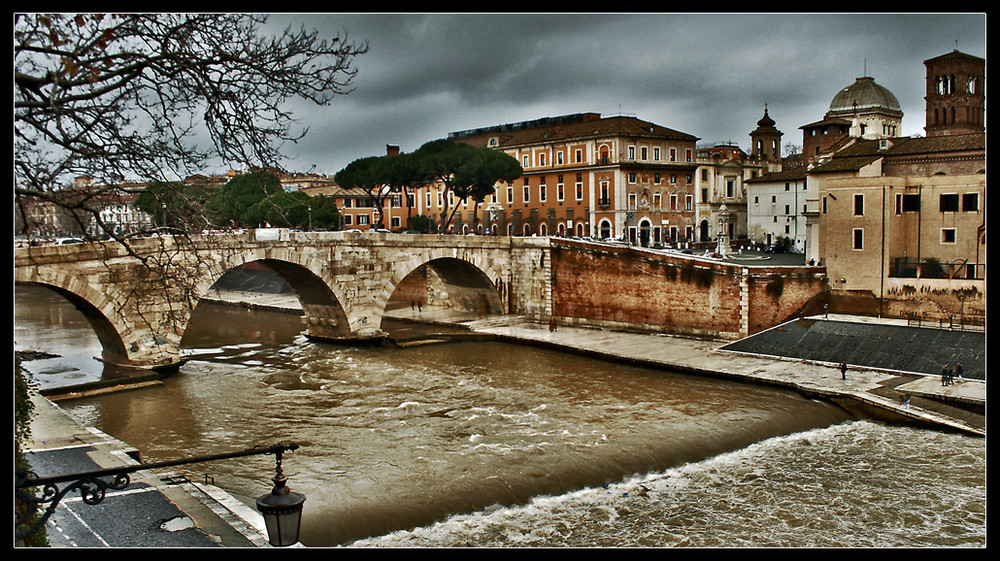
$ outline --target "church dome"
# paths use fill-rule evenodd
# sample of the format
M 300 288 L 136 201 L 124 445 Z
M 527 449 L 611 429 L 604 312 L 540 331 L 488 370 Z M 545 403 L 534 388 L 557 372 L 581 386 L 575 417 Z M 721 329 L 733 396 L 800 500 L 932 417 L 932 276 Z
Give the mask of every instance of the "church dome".
M 765 128 L 774 127 L 776 123 L 773 119 L 769 117 L 767 109 L 765 108 L 764 116 L 757 122 L 758 127 Z
M 901 108 L 897 99 L 889 90 L 878 84 L 870 77 L 862 77 L 856 79 L 855 83 L 844 88 L 835 95 L 830 105 L 830 115 L 849 115 L 858 111 L 869 112 L 873 110 L 879 110 L 894 113 L 901 113 Z

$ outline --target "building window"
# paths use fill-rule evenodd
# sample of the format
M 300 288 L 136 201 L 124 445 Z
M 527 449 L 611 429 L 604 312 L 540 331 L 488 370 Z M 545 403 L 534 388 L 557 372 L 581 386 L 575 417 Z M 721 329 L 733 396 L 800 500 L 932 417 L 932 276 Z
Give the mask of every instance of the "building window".
M 693 209 L 693 197 L 690 195 L 686 195 L 685 198 L 685 210 L 690 211 Z
M 582 150 L 578 149 L 575 151 L 575 155 L 576 163 L 581 163 L 582 161 Z
M 642 147 L 640 151 L 642 160 L 647 160 L 648 158 L 648 148 L 646 147 Z
M 669 151 L 669 161 L 676 161 L 676 149 L 674 148 L 670 148 Z
M 524 168 L 528 168 L 529 166 L 529 156 L 525 154 L 522 158 L 522 167 Z
M 979 193 L 965 193 L 962 198 L 962 210 L 966 212 L 979 212 Z
M 957 212 L 959 209 L 959 194 L 942 194 L 940 197 L 940 212 Z
M 654 147 L 653 152 L 653 159 L 657 161 L 660 160 L 660 148 L 658 147 Z
M 557 163 L 561 165 L 562 164 L 564 163 L 563 151 L 559 151 L 556 153 L 557 157 Z
M 633 160 L 635 159 L 635 147 L 633 146 L 629 146 L 628 149 L 628 159 Z
M 678 210 L 677 209 L 677 196 L 671 193 L 670 197 L 669 210 L 674 211 Z
M 941 244 L 954 244 L 956 241 L 956 230 L 953 228 L 942 228 L 941 231 Z
M 863 250 L 863 229 L 857 228 L 853 230 L 853 250 Z
M 692 160 L 692 151 L 689 149 L 687 149 L 686 152 L 686 160 L 687 162 L 691 162 Z
M 661 174 L 657 173 L 655 173 L 654 176 L 654 183 L 655 185 L 659 185 L 661 182 Z
M 636 174 L 634 173 L 629 173 L 628 178 L 629 183 L 633 184 L 636 183 Z
M 657 193 L 653 195 L 653 207 L 658 210 L 662 209 L 661 205 L 662 201 L 661 200 L 661 194 Z
M 528 185 L 524 185 L 523 188 L 523 193 L 522 197 L 524 203 L 529 203 L 530 201 L 530 188 Z
M 564 196 L 564 184 L 560 182 L 560 183 L 557 184 L 557 200 L 559 201 L 563 201 L 565 197 Z
M 895 210 L 896 214 L 900 214 L 904 212 L 918 212 L 920 209 L 920 196 L 917 194 L 897 194 L 895 198 Z
M 854 216 L 864 216 L 864 194 L 854 194 Z
M 513 191 L 513 187 L 508 187 L 507 190 L 507 203 L 512 205 L 514 197 Z
M 578 173 L 577 180 L 575 185 L 576 195 L 576 200 L 583 200 L 583 185 L 580 179 L 580 175 Z
M 637 208 L 637 199 L 636 194 L 629 194 L 628 197 L 628 206 L 629 210 L 636 210 Z
M 546 185 L 543 181 L 539 186 L 539 201 L 543 203 L 547 201 L 547 189 Z
M 545 166 L 546 164 L 546 154 L 542 153 L 540 154 L 539 155 L 539 166 Z

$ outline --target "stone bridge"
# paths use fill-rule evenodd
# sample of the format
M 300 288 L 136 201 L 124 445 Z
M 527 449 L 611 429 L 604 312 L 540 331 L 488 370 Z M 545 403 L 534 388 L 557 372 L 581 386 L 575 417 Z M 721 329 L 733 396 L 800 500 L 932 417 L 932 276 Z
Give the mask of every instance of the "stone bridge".
M 445 305 L 486 315 L 510 314 L 565 324 L 733 339 L 744 337 L 805 313 L 821 311 L 827 285 L 824 268 L 816 267 L 749 267 L 741 264 L 621 246 L 550 238 L 417 235 L 342 232 L 322 233 L 270 229 L 179 238 L 159 237 L 140 239 L 129 243 L 103 242 L 15 249 L 14 282 L 44 285 L 64 295 L 86 315 L 102 344 L 104 362 L 139 368 L 166 369 L 180 364 L 180 343 L 195 306 L 228 271 L 247 266 L 266 267 L 281 276 L 302 303 L 305 334 L 312 339 L 343 342 L 376 341 L 386 336 L 380 327 L 388 309 L 417 303 Z
M 382 338 L 381 321 L 396 290 L 411 284 L 428 284 L 421 279 L 432 273 L 454 292 L 461 291 L 467 306 L 488 314 L 516 314 L 542 318 L 549 313 L 549 281 L 545 266 L 548 244 L 545 238 L 529 238 L 298 232 L 274 229 L 178 238 L 160 237 L 133 240 L 127 247 L 115 241 L 15 249 L 15 282 L 45 285 L 67 297 L 87 317 L 102 343 L 104 362 L 143 368 L 160 368 L 178 365 L 180 342 L 196 304 L 226 272 L 254 262 L 278 273 L 297 295 L 302 305 L 306 336 L 316 339 L 347 342 Z

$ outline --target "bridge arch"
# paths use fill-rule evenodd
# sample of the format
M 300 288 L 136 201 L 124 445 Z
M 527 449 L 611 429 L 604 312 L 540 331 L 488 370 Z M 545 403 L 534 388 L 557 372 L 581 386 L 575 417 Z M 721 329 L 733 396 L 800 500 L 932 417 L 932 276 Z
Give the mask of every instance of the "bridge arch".
M 248 264 L 257 263 L 274 272 L 281 277 L 297 296 L 302 307 L 306 335 L 314 338 L 338 340 L 348 337 L 352 331 L 352 323 L 343 304 L 345 296 L 338 290 L 337 284 L 322 277 L 328 268 L 315 255 L 305 251 L 285 252 L 276 256 L 272 251 L 259 250 L 238 252 L 219 262 L 211 273 L 203 275 L 198 284 L 197 292 L 199 299 L 205 296 L 226 273 Z
M 506 313 L 506 282 L 497 267 L 479 253 L 468 255 L 457 255 L 455 251 L 434 250 L 413 256 L 396 264 L 388 281 L 376 299 L 380 324 L 385 312 L 395 306 L 410 306 L 421 292 L 436 295 L 442 300 L 447 299 L 449 306 L 459 310 L 485 315 Z M 433 305 L 441 303 L 424 299 L 418 301 L 423 305 Z
M 101 361 L 118 366 L 133 366 L 154 367 L 171 364 L 173 360 L 156 356 L 139 358 L 142 351 L 137 345 L 128 346 L 124 343 L 131 333 L 141 333 L 147 325 L 127 325 L 120 321 L 121 316 L 114 301 L 106 294 L 88 285 L 78 277 L 61 274 L 47 280 L 30 279 L 16 272 L 15 283 L 19 285 L 44 287 L 62 296 L 81 312 L 93 329 L 102 347 Z M 168 345 L 172 342 L 159 335 L 146 334 L 141 337 L 150 341 L 153 346 Z

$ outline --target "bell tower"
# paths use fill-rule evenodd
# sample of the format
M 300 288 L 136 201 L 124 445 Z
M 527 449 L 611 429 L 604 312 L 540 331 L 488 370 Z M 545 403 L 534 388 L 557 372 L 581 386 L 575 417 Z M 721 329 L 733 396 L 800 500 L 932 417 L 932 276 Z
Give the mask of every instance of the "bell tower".
M 925 130 L 927 137 L 984 132 L 985 100 L 985 60 L 977 57 L 955 50 L 951 52 L 925 61 L 926 75 L 926 84 L 925 107 L 926 113 Z
M 775 163 L 780 162 L 781 158 L 781 138 L 784 134 L 775 127 L 775 121 L 769 116 L 767 107 L 765 103 L 765 109 L 763 117 L 757 123 L 757 128 L 750 134 L 752 142 L 751 152 L 751 156 L 756 158 L 764 162 Z

